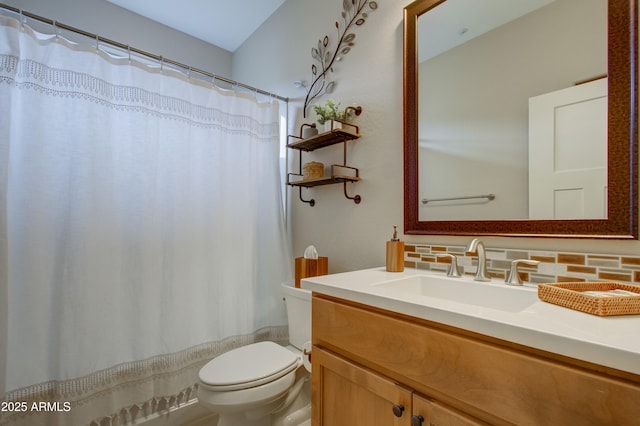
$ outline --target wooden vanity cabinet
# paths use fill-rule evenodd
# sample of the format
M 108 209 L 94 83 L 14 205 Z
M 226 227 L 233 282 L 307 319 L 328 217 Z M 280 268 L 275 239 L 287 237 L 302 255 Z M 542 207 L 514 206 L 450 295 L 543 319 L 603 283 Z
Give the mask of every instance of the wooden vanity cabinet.
M 312 312 L 312 426 L 393 426 L 445 425 L 449 426 L 492 425 L 638 425 L 640 420 L 640 376 L 530 348 L 437 323 L 382 310 L 313 293 Z
M 332 425 L 378 425 L 401 426 L 439 425 L 456 426 L 476 426 L 485 424 L 455 411 L 450 408 L 424 397 L 397 383 L 368 369 L 350 362 L 332 353 L 316 347 L 313 353 L 313 366 L 316 377 L 314 392 L 318 392 L 320 397 L 316 405 L 315 424 Z

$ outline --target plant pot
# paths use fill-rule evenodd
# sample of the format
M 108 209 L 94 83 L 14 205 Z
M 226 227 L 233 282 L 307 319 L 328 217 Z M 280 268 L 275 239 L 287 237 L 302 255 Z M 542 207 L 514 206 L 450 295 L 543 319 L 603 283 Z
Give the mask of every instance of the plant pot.
M 307 139 L 317 135 L 318 133 L 318 129 L 314 127 L 304 127 L 302 130 L 302 137 L 303 139 Z
M 324 123 L 324 131 L 327 132 L 331 131 L 333 129 L 338 129 L 342 128 L 342 123 L 338 121 L 333 120 L 329 120 Z

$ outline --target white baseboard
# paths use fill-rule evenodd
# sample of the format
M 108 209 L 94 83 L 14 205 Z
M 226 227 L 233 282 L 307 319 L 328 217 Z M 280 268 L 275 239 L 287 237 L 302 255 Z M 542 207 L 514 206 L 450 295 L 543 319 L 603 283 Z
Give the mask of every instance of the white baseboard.
M 218 421 L 218 415 L 212 412 L 198 403 L 197 398 L 186 403 L 163 412 L 153 414 L 149 416 L 136 419 L 131 425 L 150 426 L 216 426 Z

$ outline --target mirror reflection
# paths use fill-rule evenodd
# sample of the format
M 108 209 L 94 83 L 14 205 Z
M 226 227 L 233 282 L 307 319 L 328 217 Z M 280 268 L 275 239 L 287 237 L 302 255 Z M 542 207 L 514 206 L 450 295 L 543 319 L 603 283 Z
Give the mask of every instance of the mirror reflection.
M 542 219 L 607 219 L 607 0 L 448 0 L 418 18 L 418 215 L 420 221 Z

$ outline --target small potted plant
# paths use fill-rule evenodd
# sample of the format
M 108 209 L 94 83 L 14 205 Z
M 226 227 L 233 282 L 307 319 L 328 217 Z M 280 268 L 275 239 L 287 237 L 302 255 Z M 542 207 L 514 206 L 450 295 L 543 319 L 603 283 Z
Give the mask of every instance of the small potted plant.
M 332 120 L 347 121 L 348 117 L 346 116 L 345 111 L 340 109 L 340 104 L 331 99 L 326 101 L 325 105 L 314 105 L 313 108 L 317 116 L 318 123 L 325 128 L 325 131 L 329 131 L 333 128 L 340 128 L 341 124 Z

